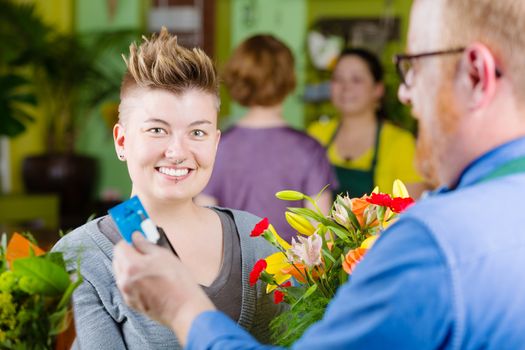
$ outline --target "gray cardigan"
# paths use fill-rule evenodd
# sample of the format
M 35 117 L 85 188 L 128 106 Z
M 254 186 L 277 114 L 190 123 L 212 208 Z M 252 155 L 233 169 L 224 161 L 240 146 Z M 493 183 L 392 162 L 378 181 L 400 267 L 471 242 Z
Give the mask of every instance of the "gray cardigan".
M 77 264 L 77 258 L 80 257 L 80 270 L 84 280 L 74 293 L 73 300 L 77 338 L 73 348 L 89 349 L 171 349 L 180 349 L 177 339 L 172 331 L 128 307 L 124 302 L 115 282 L 112 267 L 113 245 L 104 234 L 97 228 L 98 218 L 80 227 L 63 237 L 52 250 L 64 252 L 69 271 L 75 271 Z M 252 288 L 249 284 L 249 274 L 256 261 L 267 256 L 275 251 L 273 247 L 261 237 L 254 238 L 248 237 L 255 224 L 259 221 L 258 217 L 243 211 L 231 210 L 240 236 L 242 285 L 242 300 L 240 317 L 238 323 L 262 342 L 269 342 L 269 323 L 281 310 L 281 306 L 273 304 L 272 295 L 267 295 L 263 283 L 259 282 Z

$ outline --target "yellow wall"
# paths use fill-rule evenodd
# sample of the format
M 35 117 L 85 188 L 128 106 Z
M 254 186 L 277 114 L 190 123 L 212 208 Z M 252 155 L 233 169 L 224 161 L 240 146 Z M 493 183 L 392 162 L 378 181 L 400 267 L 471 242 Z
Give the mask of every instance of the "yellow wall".
M 25 157 L 32 154 L 38 154 L 44 152 L 45 138 L 45 124 L 41 117 L 37 115 L 34 123 L 29 123 L 26 131 L 19 136 L 10 140 L 11 156 L 12 192 L 19 193 L 23 191 L 22 178 L 22 162 Z M 53 26 L 62 31 L 70 31 L 73 27 L 74 0 L 18 0 L 19 3 L 34 3 L 38 14 L 48 23 Z

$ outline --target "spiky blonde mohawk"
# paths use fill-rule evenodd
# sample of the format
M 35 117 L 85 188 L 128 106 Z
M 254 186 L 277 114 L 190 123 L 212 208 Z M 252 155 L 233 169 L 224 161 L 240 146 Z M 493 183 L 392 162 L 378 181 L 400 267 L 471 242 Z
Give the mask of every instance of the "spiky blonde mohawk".
M 188 49 L 179 45 L 176 36 L 169 33 L 164 26 L 158 35 L 154 33 L 149 39 L 143 35 L 143 42 L 138 46 L 133 42 L 129 48 L 129 57 L 122 55 L 127 67 L 121 87 L 121 97 L 131 88 L 135 86 L 162 89 L 179 94 L 191 89 L 197 89 L 218 96 L 218 79 L 215 67 L 211 59 L 199 48 Z

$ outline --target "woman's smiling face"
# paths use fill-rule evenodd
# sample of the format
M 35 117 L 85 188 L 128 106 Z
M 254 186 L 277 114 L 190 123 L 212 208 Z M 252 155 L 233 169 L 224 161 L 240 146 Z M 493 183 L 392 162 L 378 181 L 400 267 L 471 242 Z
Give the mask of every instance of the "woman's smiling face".
M 123 155 L 127 162 L 128 169 L 132 182 L 132 194 L 137 195 L 149 201 L 188 201 L 201 192 L 208 182 L 211 175 L 221 131 L 217 130 L 217 97 L 212 94 L 195 89 L 191 89 L 179 94 L 165 90 L 136 87 L 123 96 L 119 109 L 121 122 L 114 127 L 114 137 L 117 153 Z
M 344 115 L 362 114 L 370 111 L 374 112 L 384 92 L 384 88 L 382 82 L 375 82 L 372 73 L 364 60 L 356 55 L 349 55 L 341 57 L 334 70 L 331 81 L 331 100 L 333 105 Z

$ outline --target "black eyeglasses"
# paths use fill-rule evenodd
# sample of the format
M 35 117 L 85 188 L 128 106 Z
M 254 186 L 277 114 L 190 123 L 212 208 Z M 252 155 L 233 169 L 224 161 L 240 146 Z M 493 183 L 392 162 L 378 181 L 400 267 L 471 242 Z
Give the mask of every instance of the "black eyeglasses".
M 464 47 L 452 49 L 429 52 L 414 54 L 398 54 L 394 56 L 394 62 L 398 73 L 402 82 L 405 86 L 410 87 L 407 78 L 408 73 L 412 70 L 413 60 L 416 59 L 434 56 L 441 55 L 457 54 L 462 53 L 465 49 Z M 498 78 L 503 75 L 497 67 L 495 73 Z

